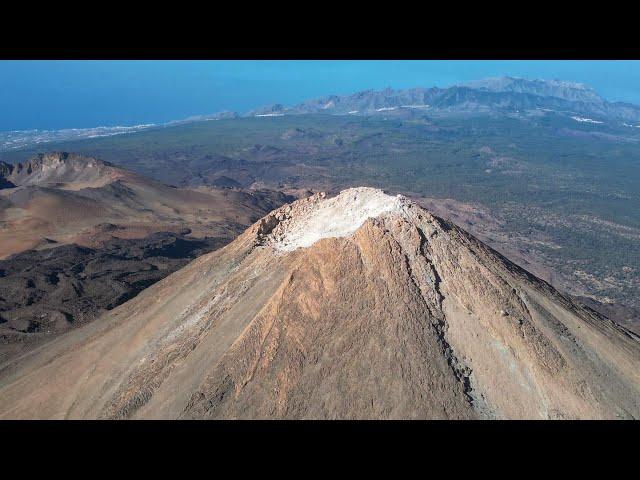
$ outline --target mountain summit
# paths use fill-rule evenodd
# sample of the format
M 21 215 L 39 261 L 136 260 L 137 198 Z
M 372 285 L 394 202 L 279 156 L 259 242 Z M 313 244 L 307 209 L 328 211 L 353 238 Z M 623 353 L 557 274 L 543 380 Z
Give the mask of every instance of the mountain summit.
M 126 176 L 128 172 L 122 170 L 107 162 L 94 158 L 66 152 L 51 152 L 36 155 L 26 161 L 14 165 L 0 162 L 0 175 L 13 186 L 26 186 L 30 185 L 47 186 L 68 186 L 68 188 L 76 189 L 94 187 L 100 187 Z
M 280 207 L 254 224 L 225 248 L 201 257 L 93 323 L 69 333 L 19 359 L 0 366 L 0 418 L 591 418 L 640 418 L 640 340 L 630 332 L 581 307 L 451 223 L 437 217 L 407 199 L 370 188 L 354 188 L 328 199 L 323 193 Z
M 480 90 L 496 92 L 510 92 L 523 93 L 546 97 L 554 97 L 574 102 L 582 102 L 603 103 L 604 99 L 597 94 L 595 90 L 585 84 L 560 80 L 544 80 L 536 79 L 532 80 L 514 77 L 495 77 L 465 83 L 460 85 L 466 87 Z

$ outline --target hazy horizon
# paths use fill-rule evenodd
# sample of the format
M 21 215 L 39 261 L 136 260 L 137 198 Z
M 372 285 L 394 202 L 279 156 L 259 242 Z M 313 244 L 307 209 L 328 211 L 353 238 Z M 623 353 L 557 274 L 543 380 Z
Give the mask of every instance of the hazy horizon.
M 270 103 L 294 104 L 307 99 L 332 94 L 346 94 L 369 89 L 425 87 L 441 87 L 489 77 L 512 76 L 533 79 L 557 79 L 583 83 L 593 88 L 608 101 L 622 101 L 640 104 L 640 61 L 361 61 L 341 60 L 337 61 L 0 61 L 0 131 L 40 129 L 44 130 L 158 123 L 226 110 L 242 112 Z

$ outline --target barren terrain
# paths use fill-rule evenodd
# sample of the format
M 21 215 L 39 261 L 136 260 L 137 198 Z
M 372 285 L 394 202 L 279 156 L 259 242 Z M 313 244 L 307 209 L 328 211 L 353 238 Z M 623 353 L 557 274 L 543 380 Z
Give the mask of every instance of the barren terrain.
M 193 190 L 173 188 L 96 159 L 67 153 L 52 153 L 37 156 L 26 162 L 15 165 L 0 164 L 0 286 L 0 359 L 6 359 L 66 331 L 91 321 L 136 295 L 145 288 L 172 273 L 194 258 L 228 243 L 254 221 L 291 198 L 279 192 L 232 189 L 203 186 Z
M 365 188 L 347 190 L 331 200 L 320 194 L 280 208 L 260 220 L 226 247 L 201 257 L 90 324 L 70 332 L 33 351 L 0 365 L 0 417 L 5 418 L 604 418 L 640 418 L 640 341 L 632 332 L 579 305 L 451 223 L 437 217 L 407 199 Z M 313 243 L 287 248 L 301 225 L 313 225 L 332 212 L 336 222 L 350 226 L 340 231 L 317 229 Z
M 10 173 L 3 176 L 7 184 L 0 191 L 0 258 L 29 249 L 38 249 L 73 243 L 83 246 L 96 247 L 113 237 L 126 239 L 143 238 L 152 233 L 164 231 L 178 233 L 188 230 L 192 237 L 202 238 L 207 236 L 232 238 L 245 227 L 286 199 L 285 195 L 268 191 L 243 191 L 211 187 L 203 187 L 194 190 L 174 188 L 99 160 L 68 153 L 52 153 L 35 157 L 27 162 L 5 167 Z

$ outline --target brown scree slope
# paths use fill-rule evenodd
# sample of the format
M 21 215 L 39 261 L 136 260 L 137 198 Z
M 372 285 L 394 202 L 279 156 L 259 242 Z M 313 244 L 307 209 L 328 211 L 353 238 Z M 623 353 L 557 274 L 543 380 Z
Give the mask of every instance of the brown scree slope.
M 422 418 L 439 419 L 510 418 L 640 418 L 640 342 L 631 332 L 578 306 L 544 282 L 527 273 L 456 226 L 403 199 L 386 196 L 372 188 L 346 190 L 338 196 L 337 209 L 322 209 L 332 201 L 319 194 L 277 209 L 224 248 L 201 257 L 94 322 L 0 366 L 0 418 Z M 350 215 L 357 209 L 366 209 L 375 201 L 390 206 L 386 211 L 353 226 L 348 235 L 327 235 L 308 246 L 291 247 L 296 225 L 327 220 L 334 226 L 345 220 L 326 215 Z

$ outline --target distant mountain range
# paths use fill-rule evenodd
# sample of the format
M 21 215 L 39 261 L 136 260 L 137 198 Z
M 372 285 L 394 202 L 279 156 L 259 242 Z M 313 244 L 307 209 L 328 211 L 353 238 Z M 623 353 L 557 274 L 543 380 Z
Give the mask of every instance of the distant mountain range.
M 544 97 L 555 97 L 571 101 L 598 102 L 604 101 L 592 88 L 584 84 L 558 80 L 529 80 L 521 78 L 509 77 L 498 77 L 468 82 L 461 85 L 470 88 L 487 91 L 498 92 L 511 92 L 532 94 Z
M 505 113 L 532 110 L 546 110 L 597 117 L 595 121 L 614 120 L 621 122 L 640 122 L 640 106 L 627 103 L 606 101 L 591 88 L 582 84 L 557 80 L 531 80 L 509 77 L 502 77 L 476 81 L 445 88 L 415 88 L 403 90 L 395 90 L 388 88 L 380 91 L 368 90 L 344 96 L 331 95 L 308 101 L 289 107 L 278 104 L 271 105 L 249 112 L 249 115 L 262 116 L 292 114 L 319 113 L 365 115 L 388 114 L 394 111 L 413 111 L 446 113 L 465 112 L 474 112 Z
M 162 128 L 188 123 L 244 117 L 276 117 L 285 115 L 306 114 L 413 116 L 425 114 L 452 115 L 469 113 L 502 115 L 511 114 L 555 112 L 569 116 L 580 122 L 595 124 L 612 123 L 624 127 L 640 127 L 640 106 L 623 102 L 610 102 L 601 97 L 595 90 L 583 84 L 558 80 L 533 80 L 511 77 L 500 77 L 469 82 L 445 88 L 417 88 L 398 90 L 387 88 L 383 90 L 367 90 L 348 95 L 331 95 L 306 101 L 289 107 L 279 103 L 264 106 L 245 113 L 228 111 L 196 116 L 160 124 L 148 124 L 126 127 L 100 127 L 80 129 L 40 130 L 0 132 L 0 151 L 12 150 L 49 142 L 125 134 L 153 128 Z

